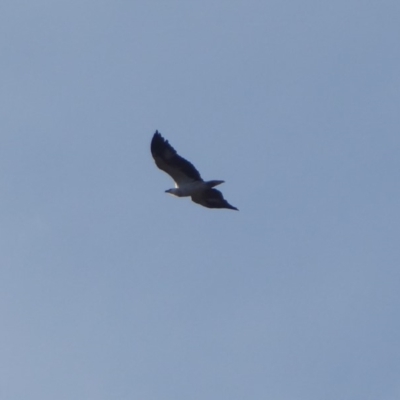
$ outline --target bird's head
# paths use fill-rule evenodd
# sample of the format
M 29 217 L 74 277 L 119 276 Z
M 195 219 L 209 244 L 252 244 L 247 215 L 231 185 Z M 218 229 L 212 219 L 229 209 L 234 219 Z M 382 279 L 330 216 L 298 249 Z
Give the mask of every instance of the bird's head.
M 171 188 L 173 189 L 169 189 L 164 192 L 167 193 L 177 196 L 181 195 L 180 194 L 179 188 Z

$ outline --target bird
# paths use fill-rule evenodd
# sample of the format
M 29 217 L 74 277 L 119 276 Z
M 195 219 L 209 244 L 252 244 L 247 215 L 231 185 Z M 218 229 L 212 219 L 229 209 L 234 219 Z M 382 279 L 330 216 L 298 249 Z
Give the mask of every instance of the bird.
M 156 129 L 151 142 L 151 153 L 158 168 L 170 175 L 175 183 L 175 187 L 164 192 L 180 197 L 191 197 L 192 201 L 204 207 L 210 208 L 239 210 L 227 202 L 220 191 L 213 188 L 225 182 L 222 180 L 203 181 L 199 172 L 192 163 L 180 156 L 177 152 L 161 134 Z

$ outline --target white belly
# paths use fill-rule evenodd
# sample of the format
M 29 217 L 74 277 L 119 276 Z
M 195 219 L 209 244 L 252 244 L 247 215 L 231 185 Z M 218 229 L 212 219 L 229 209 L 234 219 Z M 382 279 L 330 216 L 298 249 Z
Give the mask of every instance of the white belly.
M 196 182 L 191 182 L 187 184 L 179 186 L 179 190 L 180 192 L 182 197 L 192 196 L 195 192 L 201 191 L 205 189 L 205 185 L 204 182 L 194 181 Z

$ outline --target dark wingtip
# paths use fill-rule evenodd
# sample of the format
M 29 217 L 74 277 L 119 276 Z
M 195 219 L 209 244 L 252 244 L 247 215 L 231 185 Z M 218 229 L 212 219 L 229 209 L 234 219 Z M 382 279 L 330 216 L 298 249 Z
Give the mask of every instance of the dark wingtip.
M 226 201 L 225 200 L 225 204 L 223 204 L 221 208 L 225 208 L 227 209 L 239 211 L 239 209 L 233 206 Z
M 161 146 L 165 143 L 167 142 L 158 131 L 157 129 L 156 132 L 154 134 L 151 142 L 151 146 L 152 152 L 155 151 Z
M 163 142 L 167 143 L 169 142 L 165 139 L 164 138 L 158 130 L 156 130 L 153 136 L 152 141 Z

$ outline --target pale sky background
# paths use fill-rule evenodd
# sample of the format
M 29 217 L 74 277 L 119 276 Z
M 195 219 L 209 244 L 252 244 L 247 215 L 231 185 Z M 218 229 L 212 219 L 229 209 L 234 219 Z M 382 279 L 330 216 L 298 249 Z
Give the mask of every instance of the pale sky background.
M 113 0 L 24 1 L 4 0 L 0 4 L 0 399 L 8 400 L 396 400 L 400 399 L 400 6 L 399 0 L 132 1 Z M 154 165 L 149 149 L 150 139 L 157 128 L 186 159 L 194 163 L 205 179 L 223 179 L 222 192 L 240 211 L 210 210 L 163 192 L 174 185 L 171 179 Z

